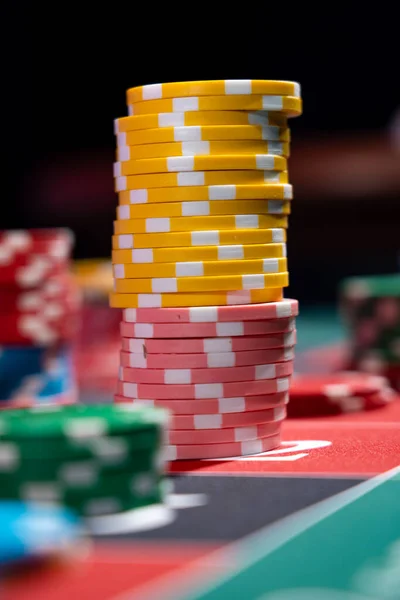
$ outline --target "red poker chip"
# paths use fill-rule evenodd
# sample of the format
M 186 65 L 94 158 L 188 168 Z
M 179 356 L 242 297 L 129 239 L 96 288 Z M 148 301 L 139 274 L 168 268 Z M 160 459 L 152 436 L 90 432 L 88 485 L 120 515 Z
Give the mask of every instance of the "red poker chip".
M 121 318 L 121 313 L 119 309 L 112 309 L 107 305 L 91 302 L 84 302 L 82 308 L 82 326 L 80 338 L 85 348 L 92 348 L 96 353 L 106 351 L 115 345 L 119 351 L 121 344 L 119 329 Z
M 49 303 L 55 302 L 67 304 L 71 309 L 81 309 L 82 295 L 73 277 L 66 273 L 49 278 L 43 285 L 34 288 L 21 290 L 15 287 L 0 287 L 0 302 L 1 312 L 31 313 L 43 311 Z
M 79 328 L 79 314 L 71 312 L 67 312 L 56 318 L 48 318 L 42 314 L 37 314 L 7 315 L 0 314 L 0 345 L 27 344 L 42 346 L 47 346 L 62 341 L 72 340 L 76 338 Z
M 396 393 L 390 388 L 385 388 L 379 391 L 369 394 L 356 396 L 340 397 L 335 399 L 321 398 L 311 398 L 306 401 L 294 400 L 290 399 L 287 412 L 289 418 L 301 417 L 326 416 L 366 411 L 384 407 L 398 397 Z
M 66 271 L 69 266 L 66 260 L 50 259 L 47 257 L 36 254 L 27 256 L 19 257 L 10 264 L 6 265 L 0 262 L 0 286 L 16 287 L 20 289 L 29 289 L 43 284 L 48 279 L 55 276 L 60 275 Z
M 76 356 L 77 366 L 83 378 L 87 377 L 101 377 L 103 378 L 109 376 L 114 377 L 117 381 L 120 363 L 119 358 L 118 348 L 111 347 L 109 351 L 98 352 L 84 349 L 77 349 Z
M 290 400 L 288 406 L 288 417 L 319 416 L 364 411 L 384 406 L 393 400 L 396 396 L 395 392 L 389 388 L 387 380 L 383 377 L 354 372 L 342 372 L 331 374 L 309 375 L 297 376 L 293 378 L 290 390 Z
M 119 341 L 109 345 L 105 344 L 92 345 L 92 340 L 88 340 L 90 345 L 87 349 L 84 344 L 86 340 L 82 340 L 78 346 L 75 355 L 75 368 L 78 384 L 82 392 L 95 392 L 104 393 L 110 395 L 114 394 L 117 388 L 119 364 Z
M 74 242 L 74 234 L 69 230 L 61 227 L 57 229 L 10 230 L 0 231 L 0 264 L 6 264 L 16 256 L 27 256 L 31 254 L 45 254 L 51 257 L 58 258 L 67 258 L 71 252 Z
M 317 374 L 295 375 L 292 380 L 290 391 L 291 398 L 299 398 L 320 397 L 333 398 L 354 396 L 372 393 L 376 392 L 387 386 L 388 382 L 386 378 L 359 372 L 351 371 L 343 371 L 343 372 L 328 374 Z
M 399 398 L 398 393 L 390 387 L 386 387 L 378 392 L 365 396 L 364 400 L 365 402 L 365 409 L 368 410 L 384 406 Z
M 377 375 L 384 377 L 389 381 L 391 386 L 396 390 L 400 391 L 400 363 L 387 363 L 374 359 L 376 360 L 362 360 L 350 362 L 347 366 L 349 368 L 353 368 L 365 373 Z
M 80 307 L 81 303 L 81 293 L 74 278 L 69 273 L 65 273 L 49 277 L 42 285 L 24 290 L 14 286 L 0 286 L 0 302 L 1 312 L 11 312 L 15 311 L 24 312 L 37 311 L 45 307 L 47 303 L 54 300 L 71 302 L 75 307 Z

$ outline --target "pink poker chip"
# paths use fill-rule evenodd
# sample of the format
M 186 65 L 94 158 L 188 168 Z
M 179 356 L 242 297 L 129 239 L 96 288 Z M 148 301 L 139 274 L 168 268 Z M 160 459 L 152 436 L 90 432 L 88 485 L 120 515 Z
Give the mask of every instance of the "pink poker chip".
M 121 366 L 143 369 L 207 369 L 227 367 L 238 367 L 294 360 L 294 347 L 284 347 L 282 348 L 276 348 L 252 351 L 187 354 L 149 354 L 145 357 L 140 353 L 120 352 L 120 362 Z
M 237 382 L 258 380 L 275 379 L 290 376 L 293 372 L 293 362 L 289 362 L 281 363 L 274 363 L 252 366 L 206 369 L 140 369 L 125 367 L 120 367 L 120 371 L 119 380 L 126 382 L 130 382 L 138 384 L 153 384 L 170 385 L 214 383 Z
M 298 315 L 298 301 L 291 299 L 285 299 L 279 302 L 275 302 L 258 304 L 215 306 L 210 306 L 179 308 L 131 308 L 123 310 L 123 321 L 133 323 L 200 323 L 223 322 L 254 320 L 279 319 L 293 317 Z
M 295 328 L 295 318 L 283 318 L 258 321 L 240 321 L 208 323 L 184 323 L 180 324 L 174 323 L 158 323 L 154 324 L 150 323 L 130 323 L 122 322 L 120 328 L 122 337 L 129 338 L 193 338 L 226 337 L 247 336 L 273 334 L 291 331 Z
M 290 383 L 290 377 L 284 377 L 276 379 L 269 379 L 237 382 L 178 385 L 168 385 L 146 384 L 118 381 L 117 388 L 117 393 L 128 398 L 181 399 L 192 399 L 223 398 L 241 396 L 252 396 L 266 394 L 273 394 L 288 391 Z
M 166 339 L 122 338 L 122 350 L 140 354 L 146 358 L 149 354 L 187 354 L 252 351 L 272 348 L 293 347 L 296 343 L 296 330 L 295 329 L 285 333 L 281 333 L 259 336 L 215 337 L 179 339 Z
M 196 415 L 217 413 L 224 414 L 263 410 L 273 408 L 282 405 L 287 405 L 289 401 L 289 396 L 288 392 L 281 392 L 279 393 L 256 396 L 195 400 L 174 400 L 176 399 L 166 400 L 134 399 L 125 397 L 121 395 L 115 395 L 113 400 L 117 403 L 138 403 L 154 407 L 154 406 L 166 409 L 177 415 L 183 415 L 187 414 Z
M 263 423 L 271 423 L 283 420 L 286 416 L 286 406 L 284 405 L 269 409 L 256 411 L 224 414 L 188 415 L 171 415 L 169 429 L 176 430 L 186 430 L 190 429 L 197 430 L 220 429 L 239 427 Z
M 278 434 L 280 433 L 281 422 L 269 422 L 232 428 L 199 430 L 168 430 L 168 440 L 170 444 L 216 444 L 225 443 L 244 442 Z
M 239 442 L 213 444 L 173 445 L 171 444 L 166 447 L 166 452 L 167 460 L 172 461 L 178 460 L 213 459 L 235 457 L 239 457 L 260 454 L 278 448 L 280 444 L 280 434 L 262 438 L 254 440 Z

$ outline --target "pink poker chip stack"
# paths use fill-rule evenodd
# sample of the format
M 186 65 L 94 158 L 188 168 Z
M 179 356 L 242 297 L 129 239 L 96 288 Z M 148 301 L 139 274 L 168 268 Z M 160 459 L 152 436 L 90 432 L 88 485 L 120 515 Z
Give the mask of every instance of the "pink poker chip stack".
M 296 341 L 295 317 L 298 313 L 298 301 L 287 299 L 273 303 L 210 307 L 124 309 L 121 325 L 122 348 L 120 355 L 120 371 L 115 401 L 119 403 L 143 403 L 168 409 L 171 413 L 168 453 L 169 460 L 216 458 L 254 454 L 268 451 L 279 446 L 281 426 L 286 414 Z

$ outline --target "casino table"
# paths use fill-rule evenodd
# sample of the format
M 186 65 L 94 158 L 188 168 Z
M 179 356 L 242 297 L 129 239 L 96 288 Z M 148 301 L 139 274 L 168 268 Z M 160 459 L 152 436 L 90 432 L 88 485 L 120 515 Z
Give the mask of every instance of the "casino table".
M 1 590 L 1 600 L 43 599 L 62 600 L 73 597 L 89 600 L 167 599 L 182 600 L 191 598 L 264 600 L 340 598 L 399 598 L 398 542 L 400 527 L 397 502 L 400 478 L 400 401 L 395 401 L 385 407 L 369 411 L 326 417 L 288 419 L 283 428 L 283 443 L 278 450 L 245 458 L 173 462 L 171 468 L 171 492 L 168 497 L 169 517 L 151 519 L 135 531 L 123 531 L 117 535 L 99 535 L 93 541 L 92 547 L 82 554 L 77 548 L 77 560 L 42 568 L 33 568 L 5 581 Z M 335 309 L 316 306 L 302 309 L 297 324 L 298 332 L 297 371 L 324 372 L 336 367 L 342 354 L 344 332 Z

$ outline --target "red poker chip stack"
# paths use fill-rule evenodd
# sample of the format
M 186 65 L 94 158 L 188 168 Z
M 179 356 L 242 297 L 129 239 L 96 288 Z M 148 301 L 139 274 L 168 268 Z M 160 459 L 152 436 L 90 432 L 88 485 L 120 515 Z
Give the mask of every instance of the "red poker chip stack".
M 290 392 L 290 402 L 288 406 L 288 413 L 290 417 L 303 417 L 336 415 L 346 413 L 350 413 L 382 408 L 397 398 L 397 394 L 390 386 L 388 378 L 359 372 L 344 371 L 336 373 L 296 375 L 292 380 Z
M 286 416 L 290 381 L 293 370 L 294 350 L 296 342 L 295 317 L 298 313 L 298 301 L 289 299 L 273 303 L 209 307 L 124 309 L 121 325 L 122 347 L 120 355 L 120 374 L 115 402 L 143 403 L 169 409 L 172 413 L 170 425 L 168 455 L 170 460 L 212 458 L 249 455 L 267 451 L 279 446 L 281 425 Z
M 9 349 L 13 351 L 20 347 L 24 353 L 28 347 L 48 349 L 67 348 L 75 338 L 79 325 L 80 295 L 74 279 L 70 272 L 70 257 L 74 241 L 72 233 L 65 229 L 5 231 L 0 232 L 0 345 L 3 351 Z M 71 395 L 62 388 L 62 393 L 53 396 L 63 402 L 75 401 L 76 389 L 71 383 Z M 13 406 L 13 398 L 1 398 L 1 408 Z M 28 394 L 24 399 L 24 406 L 36 403 L 37 398 Z M 43 371 L 43 377 L 51 378 L 51 374 Z M 24 381 L 24 373 L 21 372 L 21 387 Z M 63 361 L 67 351 L 63 352 Z M 3 380 L 8 374 L 2 374 Z

